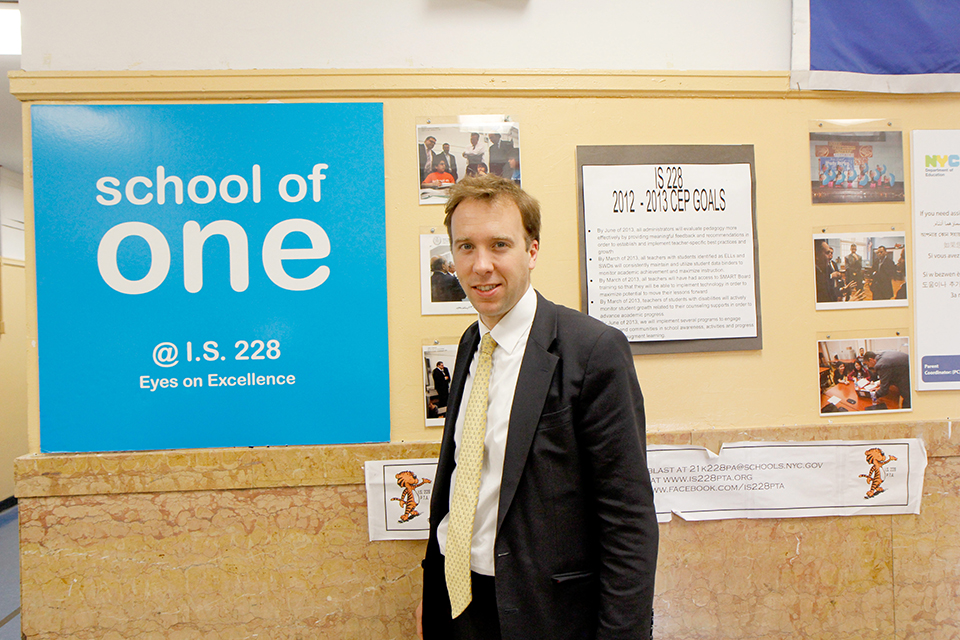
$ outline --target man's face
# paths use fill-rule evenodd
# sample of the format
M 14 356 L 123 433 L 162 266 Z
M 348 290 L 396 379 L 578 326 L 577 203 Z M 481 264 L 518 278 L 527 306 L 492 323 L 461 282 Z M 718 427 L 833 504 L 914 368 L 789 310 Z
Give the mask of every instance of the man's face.
M 436 366 L 437 366 L 437 368 L 441 369 L 443 368 L 443 364 L 442 361 L 439 361 Z
M 424 143 L 427 149 L 430 150 L 434 147 L 436 142 L 435 138 L 429 137 L 427 137 Z
M 834 252 L 831 246 L 825 242 L 822 242 L 821 249 L 823 254 L 826 260 L 831 260 L 833 256 Z
M 490 141 L 492 144 L 496 144 L 500 141 L 501 137 L 501 135 L 497 133 L 490 133 L 489 136 Z
M 854 254 L 854 256 L 857 252 L 857 246 L 855 245 L 851 245 L 851 254 Z
M 539 247 L 537 241 L 532 241 L 528 247 L 519 209 L 509 198 L 500 198 L 491 203 L 474 200 L 465 200 L 458 205 L 451 218 L 452 251 L 458 277 L 470 301 L 487 327 L 492 329 L 501 318 L 514 307 L 530 286 L 530 273 L 535 267 Z
M 884 247 L 880 247 L 877 249 L 877 253 L 878 257 L 882 259 L 886 254 L 887 253 L 885 248 Z
M 470 137 L 471 145 L 475 146 L 479 140 L 479 134 L 473 133 Z
M 444 153 L 449 153 L 450 146 L 449 143 L 445 143 L 442 145 L 442 149 Z

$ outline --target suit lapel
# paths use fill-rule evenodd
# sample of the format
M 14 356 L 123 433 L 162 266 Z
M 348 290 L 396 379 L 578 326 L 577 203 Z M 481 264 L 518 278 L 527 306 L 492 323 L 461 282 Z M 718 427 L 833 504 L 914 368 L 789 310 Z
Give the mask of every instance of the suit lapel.
M 519 374 L 518 381 L 511 410 L 500 492 L 497 527 L 498 531 L 515 495 L 553 378 L 559 357 L 549 351 L 556 337 L 556 321 L 557 315 L 555 305 L 537 293 L 538 301 L 536 314 L 527 343 Z

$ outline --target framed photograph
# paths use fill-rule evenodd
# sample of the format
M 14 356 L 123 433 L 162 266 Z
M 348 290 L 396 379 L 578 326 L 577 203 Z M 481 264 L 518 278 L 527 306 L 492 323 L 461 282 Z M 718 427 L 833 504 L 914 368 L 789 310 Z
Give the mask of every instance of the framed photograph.
M 810 172 L 813 203 L 857 203 L 904 202 L 904 172 L 902 131 L 825 131 L 810 132 Z
M 906 236 L 904 232 L 891 231 L 877 233 L 871 232 L 840 234 L 813 234 L 813 251 L 817 310 L 845 308 L 889 307 L 904 307 L 908 305 Z
M 447 190 L 454 184 L 469 175 L 492 173 L 514 181 L 520 185 L 520 146 L 519 123 L 511 121 L 509 116 L 496 115 L 492 116 L 460 116 L 455 124 L 425 124 L 417 125 L 419 204 L 444 204 L 447 200 Z
M 423 346 L 424 385 L 425 427 L 443 426 L 448 402 L 449 388 L 453 373 L 457 352 L 457 344 L 444 344 L 438 345 Z
M 473 314 L 475 310 L 467 298 L 456 276 L 448 237 L 446 234 L 426 233 L 420 235 L 421 291 L 421 311 L 422 315 Z
M 908 337 L 894 337 L 836 340 L 823 340 L 818 342 L 818 354 L 820 397 L 820 415 L 829 415 L 867 411 L 911 411 L 911 387 Z

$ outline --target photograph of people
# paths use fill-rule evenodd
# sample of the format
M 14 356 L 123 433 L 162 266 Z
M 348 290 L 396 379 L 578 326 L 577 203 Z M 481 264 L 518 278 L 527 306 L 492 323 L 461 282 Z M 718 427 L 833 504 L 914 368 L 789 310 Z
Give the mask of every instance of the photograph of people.
M 845 203 L 904 202 L 902 131 L 818 132 L 810 132 L 810 172 L 813 203 Z
M 459 116 L 456 124 L 427 124 L 417 125 L 419 176 L 419 204 L 443 204 L 447 198 L 446 193 L 451 186 L 466 176 L 489 173 L 495 173 L 520 184 L 520 148 L 519 125 L 508 116 L 496 115 L 492 116 Z M 434 122 L 440 118 L 430 118 Z
M 424 388 L 425 414 L 426 418 L 425 427 L 442 426 L 448 403 L 450 384 L 456 359 L 456 352 L 457 346 L 452 344 L 422 346 L 424 369 Z
M 906 235 L 902 232 L 887 232 L 879 233 L 854 233 L 838 235 L 815 234 L 813 240 L 816 304 L 817 310 L 842 308 L 907 306 L 906 269 Z
M 818 346 L 820 381 L 820 414 L 867 411 L 906 411 L 911 409 L 911 395 L 909 361 L 909 341 L 906 337 L 819 341 Z
M 422 315 L 469 314 L 474 312 L 458 279 L 447 235 L 433 232 L 420 234 L 421 278 L 421 311 Z

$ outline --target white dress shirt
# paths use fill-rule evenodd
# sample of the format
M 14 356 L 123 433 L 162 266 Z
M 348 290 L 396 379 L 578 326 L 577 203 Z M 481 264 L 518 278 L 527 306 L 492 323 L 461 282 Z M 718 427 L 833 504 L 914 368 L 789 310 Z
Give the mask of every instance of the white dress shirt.
M 498 505 L 510 415 L 525 349 L 536 311 L 537 298 L 532 285 L 514 307 L 490 330 L 480 321 L 480 337 L 489 332 L 498 345 L 492 356 L 492 367 L 489 385 L 487 418 L 478 502 L 474 524 L 471 551 L 471 570 L 477 573 L 490 576 L 494 575 L 494 547 L 498 515 Z M 479 345 L 472 357 L 455 425 L 456 458 L 459 453 L 466 407 L 472 388 L 472 384 L 478 361 Z M 438 540 L 441 552 L 445 552 L 450 513 L 438 525 Z M 449 496 L 452 502 L 456 480 L 456 468 L 452 474 Z
M 487 144 L 482 141 L 478 140 L 477 144 L 467 147 L 464 152 L 464 156 L 469 164 L 478 164 L 484 162 L 484 156 L 488 148 Z

